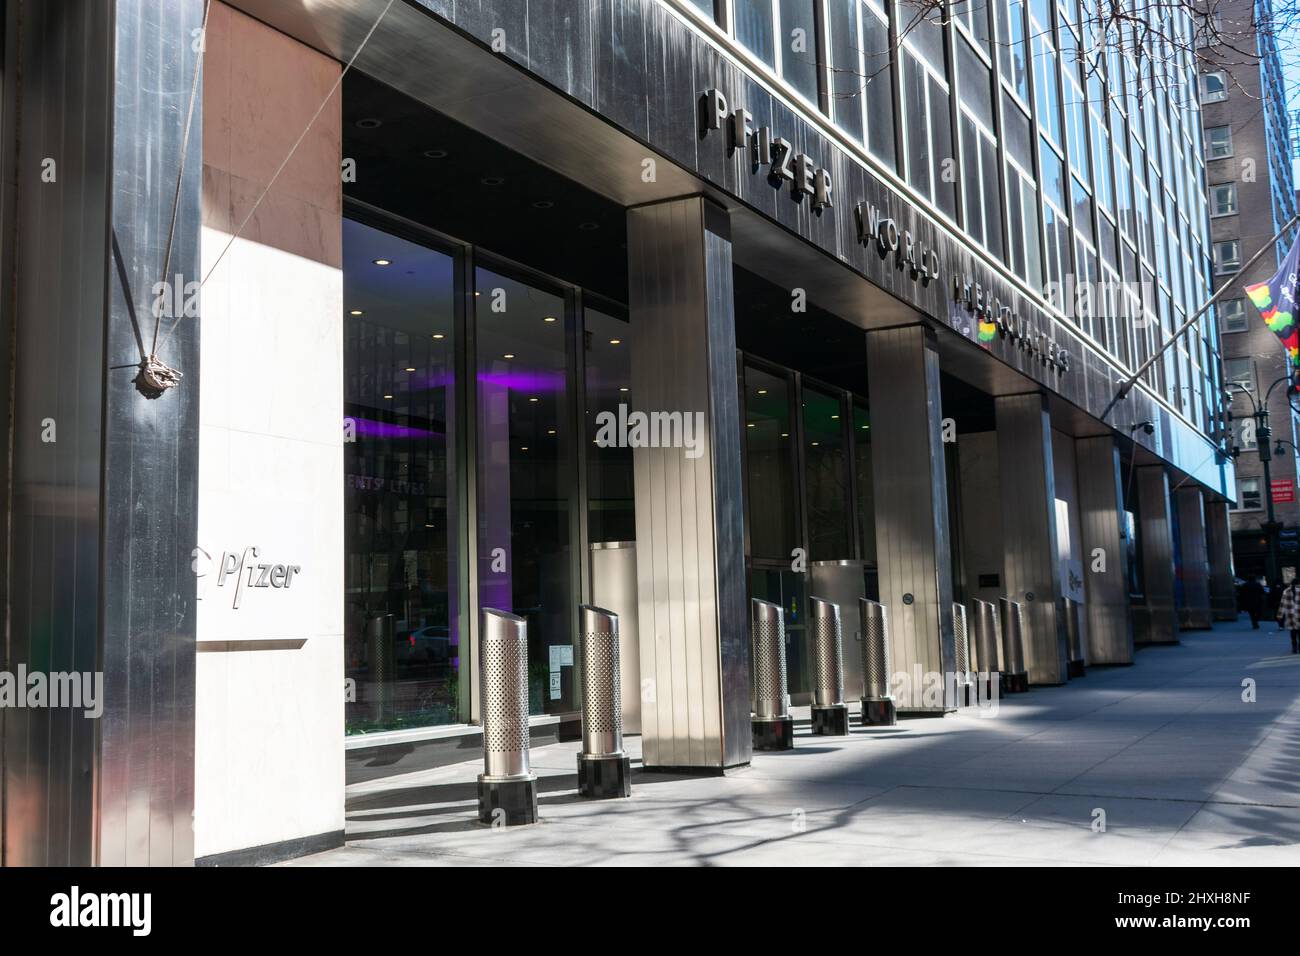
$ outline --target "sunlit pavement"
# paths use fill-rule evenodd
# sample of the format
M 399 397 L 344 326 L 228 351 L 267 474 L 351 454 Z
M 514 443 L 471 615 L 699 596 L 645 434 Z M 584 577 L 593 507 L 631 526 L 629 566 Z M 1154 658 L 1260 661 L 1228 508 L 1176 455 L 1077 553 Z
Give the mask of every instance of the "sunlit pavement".
M 752 767 L 725 777 L 689 777 L 640 771 L 638 737 L 627 741 L 635 766 L 631 799 L 589 802 L 576 796 L 575 743 L 534 748 L 533 765 L 540 778 L 540 824 L 506 829 L 484 828 L 476 819 L 475 779 L 481 760 L 347 788 L 347 846 L 294 861 L 293 865 L 676 865 L 829 864 L 1300 865 L 1300 656 L 1291 655 L 1287 634 L 1238 623 L 1184 634 L 1181 645 L 1141 649 L 1132 667 L 1090 669 L 1085 678 L 1001 701 L 996 717 L 981 717 L 973 707 L 951 717 L 904 720 L 895 728 L 854 729 L 848 738 L 813 738 L 806 719 L 800 722 L 795 751 L 755 754 Z M 1243 700 L 1246 679 L 1254 681 L 1254 703 Z

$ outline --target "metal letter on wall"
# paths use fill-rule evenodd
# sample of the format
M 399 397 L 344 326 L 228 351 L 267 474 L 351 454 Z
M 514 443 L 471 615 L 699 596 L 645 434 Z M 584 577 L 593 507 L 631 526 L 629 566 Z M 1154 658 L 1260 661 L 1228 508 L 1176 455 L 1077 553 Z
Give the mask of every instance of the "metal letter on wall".
M 739 397 L 736 385 L 731 243 L 726 214 L 700 196 L 631 208 L 628 213 L 629 305 L 637 345 L 632 354 L 632 407 L 628 414 L 680 414 L 683 421 L 702 421 L 697 448 L 633 446 L 639 615 L 642 747 L 645 766 L 722 768 L 747 763 L 751 755 L 749 641 L 742 519 Z
M 893 675 L 907 675 L 896 687 L 898 711 L 940 711 L 956 709 L 955 695 L 945 679 L 942 705 L 926 704 L 923 683 L 918 685 L 912 675 L 949 674 L 956 666 L 951 613 L 952 591 L 945 457 L 942 443 L 938 356 L 931 332 L 919 325 L 866 332 L 866 347 L 873 447 L 872 464 L 880 600 L 888 608 Z
M 1089 662 L 1093 664 L 1131 664 L 1133 660 L 1133 628 L 1129 596 L 1128 547 L 1124 538 L 1123 497 L 1119 451 L 1113 436 L 1079 438 L 1075 442 L 1078 499 L 1086 599 L 1084 608 Z
M 1055 505 L 1056 494 L 1051 433 L 1045 394 L 1035 393 L 995 397 L 1004 557 L 1004 588 L 1009 599 L 1023 604 L 1027 631 L 1023 634 L 1025 662 L 1031 684 L 1060 684 L 1068 681 L 1068 651 L 1065 632 L 1058 614 L 1060 592 L 1059 555 Z

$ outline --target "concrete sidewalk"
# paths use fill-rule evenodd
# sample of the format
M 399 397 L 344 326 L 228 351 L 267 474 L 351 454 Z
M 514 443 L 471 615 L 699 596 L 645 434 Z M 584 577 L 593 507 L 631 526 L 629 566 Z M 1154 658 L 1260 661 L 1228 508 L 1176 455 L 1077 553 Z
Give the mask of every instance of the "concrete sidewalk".
M 692 865 L 1091 864 L 1300 865 L 1300 663 L 1285 633 L 1228 623 L 1211 631 L 1185 634 L 1181 645 L 1140 649 L 1133 667 L 1092 669 L 1084 679 L 1003 700 L 996 717 L 979 717 L 973 709 L 942 719 L 907 719 L 894 728 L 854 729 L 848 738 L 813 738 L 802 724 L 794 752 L 755 755 L 752 766 L 727 777 L 689 777 L 636 771 L 629 800 L 587 802 L 576 797 L 575 742 L 534 749 L 533 764 L 541 779 L 541 824 L 495 831 L 476 823 L 475 779 L 481 760 L 347 788 L 347 847 L 294 861 L 292 865 Z M 1255 702 L 1242 701 L 1247 677 L 1255 682 Z M 636 769 L 640 741 L 628 739 Z

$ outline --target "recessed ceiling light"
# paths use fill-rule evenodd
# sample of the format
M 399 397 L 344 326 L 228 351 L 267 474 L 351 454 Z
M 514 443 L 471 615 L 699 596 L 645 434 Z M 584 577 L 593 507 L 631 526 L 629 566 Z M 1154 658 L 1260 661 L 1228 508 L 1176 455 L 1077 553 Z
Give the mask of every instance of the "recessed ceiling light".
M 748 423 L 746 427 L 751 428 L 755 427 L 755 423 Z
M 789 437 L 789 433 L 781 433 L 780 437 L 784 438 L 788 438 Z
M 387 266 L 391 264 L 391 260 L 386 258 L 377 258 L 373 260 L 373 264 L 380 266 Z
M 537 209 L 549 209 L 554 206 L 554 202 L 549 200 L 537 200 L 532 203 L 532 206 Z
M 594 222 L 588 221 L 579 224 L 578 228 L 583 231 L 593 231 L 598 229 L 599 225 Z
M 613 345 L 617 345 L 621 344 L 621 340 L 616 338 L 609 340 L 609 344 Z
M 530 397 L 529 400 L 530 403 L 535 403 L 539 401 L 539 398 L 535 397 Z
M 474 294 L 476 296 L 480 296 L 481 294 L 481 292 L 479 291 L 475 291 Z
M 360 128 L 365 129 L 372 129 L 379 128 L 383 122 L 380 118 L 368 117 L 357 120 L 355 125 Z
M 393 395 L 391 394 L 386 394 L 382 397 L 386 400 L 390 400 L 393 399 Z
M 619 391 L 623 393 L 625 393 L 629 391 L 629 387 L 620 387 Z
M 515 358 L 515 353 L 505 353 L 503 356 L 504 359 L 511 360 Z
M 412 373 L 416 371 L 416 367 L 407 367 L 406 366 L 405 371 L 409 373 Z
M 353 316 L 361 316 L 364 314 L 363 310 L 358 309 L 354 309 L 349 312 Z
M 556 434 L 556 430 L 554 429 L 549 429 L 547 432 L 548 435 L 554 435 Z
M 812 442 L 811 445 L 813 447 L 818 447 L 819 443 L 817 442 Z
M 495 176 L 488 176 L 480 179 L 480 184 L 487 186 L 497 186 L 502 185 L 505 181 L 503 177 Z
M 545 316 L 543 321 L 547 323 L 553 323 L 557 321 L 556 316 Z
M 841 417 L 837 414 L 835 414 L 830 417 L 834 420 L 837 420 Z
M 430 149 L 424 151 L 423 154 L 426 158 L 435 159 L 440 159 L 448 157 L 448 151 L 441 149 Z
M 432 335 L 432 339 L 438 340 L 442 340 L 444 337 L 444 333 L 436 333 Z
M 521 452 L 525 452 L 529 451 L 529 447 L 527 446 L 522 446 L 520 449 Z

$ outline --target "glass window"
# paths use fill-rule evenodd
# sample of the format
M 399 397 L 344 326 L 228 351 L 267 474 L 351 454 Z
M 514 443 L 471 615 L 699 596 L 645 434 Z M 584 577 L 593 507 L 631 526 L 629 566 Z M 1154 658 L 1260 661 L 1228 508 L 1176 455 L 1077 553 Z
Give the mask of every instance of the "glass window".
M 887 22 L 882 14 L 869 5 L 862 10 L 866 106 L 868 134 L 868 148 L 872 155 L 883 161 L 891 169 L 896 168 L 892 63 Z
M 736 36 L 739 41 L 772 69 L 776 69 L 772 0 L 733 0 L 734 16 Z
M 1223 368 L 1225 385 L 1237 385 L 1249 391 L 1254 392 L 1254 375 L 1252 365 L 1252 360 L 1248 357 L 1232 357 L 1223 359 Z
M 1227 99 L 1227 76 L 1225 72 L 1219 71 L 1212 71 L 1201 74 L 1201 102 L 1205 104 L 1219 102 Z
M 343 223 L 345 463 L 344 508 L 345 677 L 355 682 L 355 692 L 345 706 L 346 734 L 457 722 L 459 718 L 461 658 L 456 603 L 457 574 L 454 436 L 454 258 L 346 218 Z
M 930 178 L 931 162 L 926 97 L 927 73 L 910 51 L 904 51 L 904 96 L 907 166 L 907 177 L 909 182 L 927 197 L 931 195 L 931 182 Z
M 804 386 L 802 392 L 806 503 L 810 560 L 838 560 L 852 558 L 851 528 L 847 457 L 845 452 L 843 410 L 840 395 Z
M 751 557 L 789 561 L 793 550 L 798 544 L 796 517 L 797 505 L 794 478 L 790 387 L 786 378 L 747 364 L 744 370 L 743 390 L 746 439 L 746 483 Z
M 1045 33 L 1034 38 L 1036 82 L 1037 118 L 1040 127 L 1054 143 L 1061 144 L 1061 112 L 1057 80 L 1057 66 L 1056 53 L 1047 41 Z
M 1232 239 L 1213 243 L 1213 258 L 1214 270 L 1217 275 L 1236 273 L 1241 267 L 1239 240 Z
M 1238 497 L 1235 510 L 1261 510 L 1263 506 L 1261 491 L 1261 480 L 1256 477 L 1239 477 L 1237 481 Z
M 814 7 L 815 0 L 779 0 L 781 51 L 781 72 L 784 78 L 805 97 L 813 103 L 817 103 L 817 72 L 818 64 Z
M 1209 188 L 1210 198 L 1210 210 L 1211 216 L 1221 216 L 1232 215 L 1238 213 L 1237 200 L 1237 183 L 1214 184 Z
M 478 414 L 477 482 L 479 599 L 481 606 L 512 612 L 528 619 L 530 713 L 569 712 L 576 708 L 571 657 L 575 595 L 569 497 L 576 482 L 576 458 L 572 438 L 564 299 L 511 277 L 480 268 L 475 270 L 475 302 Z
M 1206 128 L 1206 151 L 1207 159 L 1219 159 L 1233 156 L 1233 148 L 1232 131 L 1230 126 L 1220 126 Z
M 597 441 L 602 422 L 621 420 L 628 407 L 631 383 L 631 327 L 626 320 L 588 307 L 585 311 L 584 351 L 586 456 L 589 543 L 635 541 L 635 517 L 633 487 L 633 453 L 631 448 L 614 443 Z
M 1221 327 L 1224 332 L 1236 332 L 1245 331 L 1248 327 L 1248 320 L 1243 297 L 1223 300 L 1218 306 L 1221 319 Z
M 856 141 L 863 141 L 863 121 L 862 80 L 864 68 L 860 55 L 861 48 L 858 17 L 860 0 L 828 0 L 829 21 L 828 25 L 831 63 L 831 100 L 832 116 L 836 124 Z M 887 56 L 888 45 L 883 48 Z
M 1003 68 L 1003 76 L 1021 100 L 1028 102 L 1027 51 L 1024 16 L 1024 4 L 1019 0 L 1007 0 L 1005 10 L 1005 42 L 1002 46 Z

